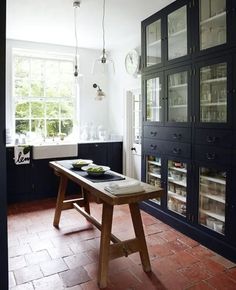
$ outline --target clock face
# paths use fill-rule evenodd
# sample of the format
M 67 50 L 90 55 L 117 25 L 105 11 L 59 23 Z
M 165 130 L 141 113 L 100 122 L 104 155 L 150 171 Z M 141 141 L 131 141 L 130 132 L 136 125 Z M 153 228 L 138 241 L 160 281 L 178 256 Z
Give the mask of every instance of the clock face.
M 138 72 L 139 68 L 139 62 L 140 60 L 138 52 L 135 50 L 131 50 L 126 56 L 125 60 L 125 64 L 126 70 L 128 74 L 134 75 Z

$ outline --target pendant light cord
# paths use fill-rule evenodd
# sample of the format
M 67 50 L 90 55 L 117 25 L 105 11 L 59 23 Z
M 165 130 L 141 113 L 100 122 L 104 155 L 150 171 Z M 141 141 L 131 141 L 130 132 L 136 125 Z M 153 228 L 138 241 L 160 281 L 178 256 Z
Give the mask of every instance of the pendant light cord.
M 77 28 L 77 8 L 79 7 L 75 6 L 74 11 L 74 24 L 75 40 L 75 66 L 79 65 L 78 64 L 77 55 L 78 57 L 78 43 Z
M 103 0 L 103 13 L 102 22 L 102 26 L 103 40 L 103 53 L 105 53 L 105 0 Z

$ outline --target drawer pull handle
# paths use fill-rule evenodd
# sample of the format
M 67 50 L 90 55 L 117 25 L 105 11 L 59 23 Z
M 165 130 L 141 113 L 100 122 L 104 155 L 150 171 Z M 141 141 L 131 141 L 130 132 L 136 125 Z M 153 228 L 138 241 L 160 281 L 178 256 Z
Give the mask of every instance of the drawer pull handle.
M 207 159 L 210 160 L 215 160 L 216 158 L 216 154 L 214 153 L 207 153 L 206 156 Z
M 176 155 L 181 153 L 181 149 L 179 148 L 175 148 L 171 151 L 175 154 L 176 154 Z
M 177 133 L 173 134 L 173 139 L 178 140 L 179 140 L 183 137 L 182 136 L 181 134 L 175 134 Z
M 157 132 L 155 130 L 154 132 L 152 131 L 150 133 L 152 136 L 156 136 L 157 134 Z
M 215 143 L 216 141 L 216 137 L 214 136 L 207 136 L 207 142 L 210 143 Z
M 151 144 L 150 147 L 152 150 L 156 150 L 156 147 L 158 146 Z

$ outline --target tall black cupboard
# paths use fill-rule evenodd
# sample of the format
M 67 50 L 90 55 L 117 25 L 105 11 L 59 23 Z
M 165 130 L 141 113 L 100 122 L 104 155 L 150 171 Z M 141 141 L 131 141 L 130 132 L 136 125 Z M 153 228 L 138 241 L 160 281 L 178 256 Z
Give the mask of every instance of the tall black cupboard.
M 165 195 L 161 199 L 149 200 L 141 204 L 141 208 L 226 257 L 236 261 L 236 236 L 235 231 L 236 225 L 236 185 L 235 181 L 236 175 L 236 119 L 234 115 L 236 111 L 236 43 L 233 28 L 236 23 L 235 11 L 236 5 L 234 0 L 178 0 L 143 21 L 141 25 L 142 31 L 142 77 L 143 117 L 142 128 L 143 132 L 142 149 L 142 179 L 147 182 L 165 188 Z

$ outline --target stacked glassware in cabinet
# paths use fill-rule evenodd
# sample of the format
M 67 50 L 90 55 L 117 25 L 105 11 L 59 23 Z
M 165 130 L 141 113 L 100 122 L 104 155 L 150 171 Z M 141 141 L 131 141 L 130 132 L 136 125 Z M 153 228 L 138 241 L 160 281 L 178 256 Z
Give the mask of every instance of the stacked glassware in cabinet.
M 146 182 L 150 184 L 157 187 L 161 187 L 161 158 L 153 156 L 149 156 L 147 157 L 147 161 Z M 161 199 L 159 198 L 154 198 L 156 199 L 152 199 L 152 201 L 160 205 L 161 203 Z
M 227 123 L 227 63 L 220 63 L 214 65 L 208 66 L 201 68 L 200 73 L 200 82 L 201 80 L 200 89 L 200 109 L 201 107 L 200 121 L 202 122 Z
M 199 173 L 199 223 L 204 226 L 221 234 L 224 234 L 225 220 L 225 199 L 226 193 L 225 195 L 226 187 L 226 172 L 216 170 L 202 167 Z
M 186 205 L 187 189 L 186 191 L 187 185 L 187 165 L 188 164 L 177 161 L 169 160 L 168 163 L 168 197 L 167 201 L 168 201 L 167 205 L 168 209 L 177 213 L 181 215 L 186 216 Z

